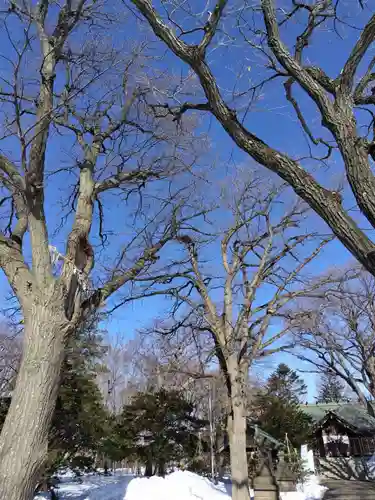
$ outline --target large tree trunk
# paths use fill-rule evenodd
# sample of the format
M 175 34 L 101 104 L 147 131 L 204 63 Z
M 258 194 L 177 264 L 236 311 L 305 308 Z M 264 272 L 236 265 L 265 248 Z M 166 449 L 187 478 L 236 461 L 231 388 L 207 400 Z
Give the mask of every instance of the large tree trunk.
M 151 458 L 148 458 L 146 462 L 145 469 L 145 475 L 146 477 L 150 477 L 153 476 L 153 464 Z
M 366 361 L 365 368 L 369 382 L 369 384 L 368 389 L 373 399 L 375 398 L 375 356 L 371 356 L 366 359 Z
M 371 355 L 367 360 L 365 367 L 369 383 L 368 384 L 368 388 L 373 400 L 375 397 L 375 357 Z M 371 401 L 366 400 L 366 405 L 368 413 L 374 417 L 375 417 L 375 412 L 373 404 Z
M 162 459 L 161 458 L 158 462 L 157 471 L 157 475 L 161 477 L 164 477 L 165 475 L 165 461 Z
M 62 307 L 58 307 L 61 300 L 56 302 L 52 296 L 42 303 L 31 305 L 28 311 L 24 311 L 25 327 L 24 352 L 19 371 L 15 390 L 12 395 L 12 401 L 2 431 L 0 439 L 0 498 L 5 500 L 29 500 L 33 498 L 36 485 L 47 457 L 48 435 L 56 400 L 59 383 L 60 371 L 64 355 L 64 345 L 68 331 L 68 327 Z
M 246 416 L 244 403 L 241 397 L 241 390 L 232 384 L 231 413 L 228 418 L 228 433 L 230 449 L 230 459 L 232 482 L 232 500 L 250 500 L 247 457 L 246 450 L 246 445 L 247 441 L 246 436 Z

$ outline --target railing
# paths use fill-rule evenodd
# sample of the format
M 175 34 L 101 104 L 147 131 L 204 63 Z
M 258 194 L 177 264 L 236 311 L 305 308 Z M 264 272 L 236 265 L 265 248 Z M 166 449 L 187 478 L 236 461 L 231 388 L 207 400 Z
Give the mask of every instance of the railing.
M 350 454 L 355 456 L 359 456 L 372 455 L 375 453 L 375 438 L 371 437 L 364 437 L 362 438 L 350 438 Z
M 375 454 L 375 437 L 349 437 L 349 443 L 341 441 L 332 441 L 323 445 L 322 440 L 315 440 L 312 444 L 315 456 L 326 457 L 338 457 L 361 456 L 371 456 Z

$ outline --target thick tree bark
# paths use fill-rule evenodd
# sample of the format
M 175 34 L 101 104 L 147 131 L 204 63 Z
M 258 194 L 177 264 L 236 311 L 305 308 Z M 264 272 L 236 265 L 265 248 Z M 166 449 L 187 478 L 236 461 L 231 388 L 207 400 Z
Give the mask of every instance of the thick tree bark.
M 364 368 L 366 372 L 368 380 L 368 389 L 373 399 L 374 397 L 375 399 L 375 357 L 373 356 L 372 356 L 368 358 L 364 364 Z M 375 412 L 374 407 L 371 401 L 366 400 L 366 405 L 368 413 L 374 417 L 375 417 Z
M 157 475 L 161 477 L 164 477 L 165 475 L 165 461 L 161 459 L 160 459 L 158 463 L 157 470 Z
M 53 297 L 34 305 L 24 312 L 25 326 L 24 354 L 21 364 L 11 405 L 2 430 L 0 444 L 0 498 L 10 500 L 31 500 L 34 496 L 34 489 L 42 470 L 47 457 L 48 435 L 57 395 L 61 366 L 64 355 L 64 343 L 69 332 L 67 323 L 63 314 L 63 308 L 56 307 L 60 301 L 54 301 Z
M 232 481 L 232 500 L 250 500 L 249 491 L 248 468 L 246 450 L 246 418 L 240 410 L 235 407 L 233 414 L 228 417 L 228 430 L 230 449 L 230 457 Z
M 150 458 L 146 462 L 145 472 L 145 476 L 148 477 L 154 476 L 153 475 L 153 464 Z
M 250 500 L 247 457 L 246 450 L 247 439 L 246 438 L 246 412 L 242 396 L 241 386 L 237 378 L 234 381 L 232 377 L 231 412 L 228 418 L 228 432 L 230 451 L 230 459 L 232 482 L 232 500 Z

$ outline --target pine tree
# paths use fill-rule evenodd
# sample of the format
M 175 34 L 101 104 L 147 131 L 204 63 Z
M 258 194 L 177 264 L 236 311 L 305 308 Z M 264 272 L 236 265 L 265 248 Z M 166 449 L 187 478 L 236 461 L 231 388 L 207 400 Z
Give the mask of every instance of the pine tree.
M 258 423 L 262 429 L 276 439 L 284 442 L 286 434 L 294 447 L 298 447 L 302 444 L 307 443 L 310 437 L 312 422 L 309 416 L 302 411 L 296 403 L 289 403 L 279 398 L 267 395 L 263 395 L 258 398 L 257 404 L 261 406 L 258 416 Z
M 345 388 L 343 384 L 335 374 L 331 373 L 325 373 L 322 377 L 317 398 L 317 403 L 337 403 L 343 401 L 345 397 Z
M 307 442 L 310 436 L 312 423 L 310 418 L 299 408 L 299 402 L 303 396 L 307 391 L 307 386 L 297 373 L 284 364 L 280 364 L 275 372 L 271 374 L 263 391 L 258 394 L 254 402 L 258 423 L 263 430 L 278 440 L 283 441 L 287 435 L 293 446 L 297 447 Z
M 105 351 L 96 318 L 91 318 L 75 334 L 70 340 L 66 350 L 66 354 L 62 368 L 61 382 L 50 433 L 49 452 L 50 457 L 49 464 L 51 473 L 59 465 L 63 465 L 78 468 L 92 465 L 93 459 L 94 453 L 98 450 L 105 435 L 106 424 L 108 416 L 100 390 L 96 382 L 97 366 Z
M 293 370 L 283 363 L 280 363 L 275 372 L 271 374 L 271 375 L 267 381 L 266 388 L 266 393 L 271 396 L 278 398 L 284 401 L 297 403 L 302 401 L 303 397 L 307 394 L 307 387 L 302 378 Z
M 129 405 L 125 406 L 117 421 L 116 432 L 117 436 L 116 440 L 122 448 L 124 456 L 136 458 L 146 465 L 146 476 L 155 473 L 159 475 L 164 475 L 166 465 L 170 462 L 178 462 L 183 459 L 193 460 L 197 448 L 198 432 L 207 423 L 195 416 L 195 408 L 177 391 L 169 391 L 162 389 L 154 393 L 138 393 Z

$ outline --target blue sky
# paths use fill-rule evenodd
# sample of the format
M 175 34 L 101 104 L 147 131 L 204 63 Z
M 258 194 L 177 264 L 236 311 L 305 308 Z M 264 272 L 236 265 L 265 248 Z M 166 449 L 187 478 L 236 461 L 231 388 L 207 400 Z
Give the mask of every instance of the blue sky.
M 271 145 L 296 157 L 306 155 L 306 140 L 290 108 L 285 100 L 282 84 L 272 84 L 264 88 L 263 95 L 247 115 L 245 122 L 249 129 Z M 232 89 L 236 81 L 238 89 L 258 80 L 264 71 L 254 51 L 230 44 L 216 49 L 209 54 L 209 61 L 222 89 Z M 209 132 L 210 145 L 200 160 L 202 165 L 216 163 L 216 176 L 230 182 L 232 164 L 254 168 L 254 162 L 234 146 L 230 138 L 212 118 L 204 117 L 198 132 Z M 111 336 L 121 332 L 130 339 L 136 331 L 150 325 L 155 318 L 160 316 L 167 305 L 164 299 L 155 298 L 138 301 L 116 311 L 106 325 Z M 357 31 L 346 28 L 342 32 L 343 38 L 337 44 L 337 39 L 330 31 L 322 31 L 313 41 L 313 47 L 307 51 L 312 64 L 317 63 L 333 77 L 338 74 L 357 36 Z M 63 253 L 65 238 L 71 224 L 71 218 L 67 219 L 66 223 L 58 235 L 52 236 L 53 230 L 61 221 L 61 209 L 56 201 L 67 196 L 67 186 L 74 178 L 65 172 L 49 179 L 46 202 L 51 237 L 49 241 Z M 129 228 L 130 216 L 119 211 L 118 200 L 115 195 L 107 198 L 106 213 L 107 227 L 118 233 L 109 237 L 110 244 L 105 251 L 105 258 L 112 259 L 116 256 L 119 242 L 131 236 Z M 76 150 L 72 149 L 72 140 L 55 134 L 51 138 L 47 153 L 47 168 L 54 170 L 74 163 Z M 347 265 L 351 258 L 347 251 L 338 242 L 334 242 L 324 251 L 323 256 L 316 261 L 310 269 L 319 274 L 329 267 Z M 337 185 L 343 172 L 339 156 L 334 156 L 328 170 L 311 162 L 304 162 L 306 168 L 315 169 L 315 174 L 327 187 Z M 164 50 L 159 43 L 153 42 L 149 50 L 164 55 L 156 66 L 159 71 L 168 68 L 177 79 L 188 76 L 187 68 Z M 107 34 L 107 41 L 112 41 L 119 47 L 141 36 L 130 18 L 126 29 Z M 304 110 L 318 135 L 326 133 L 321 127 L 315 108 L 297 88 L 295 94 L 302 101 Z M 19 153 L 15 141 L 11 139 L 0 144 L 1 151 L 9 153 L 15 161 Z M 10 55 L 12 49 L 3 29 L 0 34 L 1 53 Z M 281 358 L 275 356 L 257 369 L 264 374 L 272 370 Z M 9 290 L 5 278 L 1 276 L 0 283 L 2 299 L 0 305 L 7 306 L 5 296 Z M 296 35 L 296 27 L 292 26 L 283 32 L 284 40 L 290 42 Z M 356 17 L 351 20 L 359 25 L 369 17 L 369 9 L 360 15 L 356 9 Z M 311 216 L 310 225 L 325 232 L 324 224 L 315 216 Z M 316 384 L 313 376 L 308 376 L 309 399 L 313 398 Z M 349 192 L 345 191 L 345 206 L 352 206 L 353 202 Z M 7 63 L 2 59 L 0 71 L 7 71 Z M 288 363 L 294 367 L 298 367 L 294 359 L 287 357 Z M 117 231 L 120 223 L 124 223 L 121 231 Z M 245 98 L 238 102 L 243 106 Z M 355 8 L 348 3 L 347 9 Z M 244 65 L 248 68 L 247 73 L 243 69 Z M 189 85 L 195 85 L 193 79 Z M 241 72 L 241 79 L 236 77 Z M 98 226 L 95 220 L 94 229 Z M 76 41 L 80 39 L 78 33 Z

